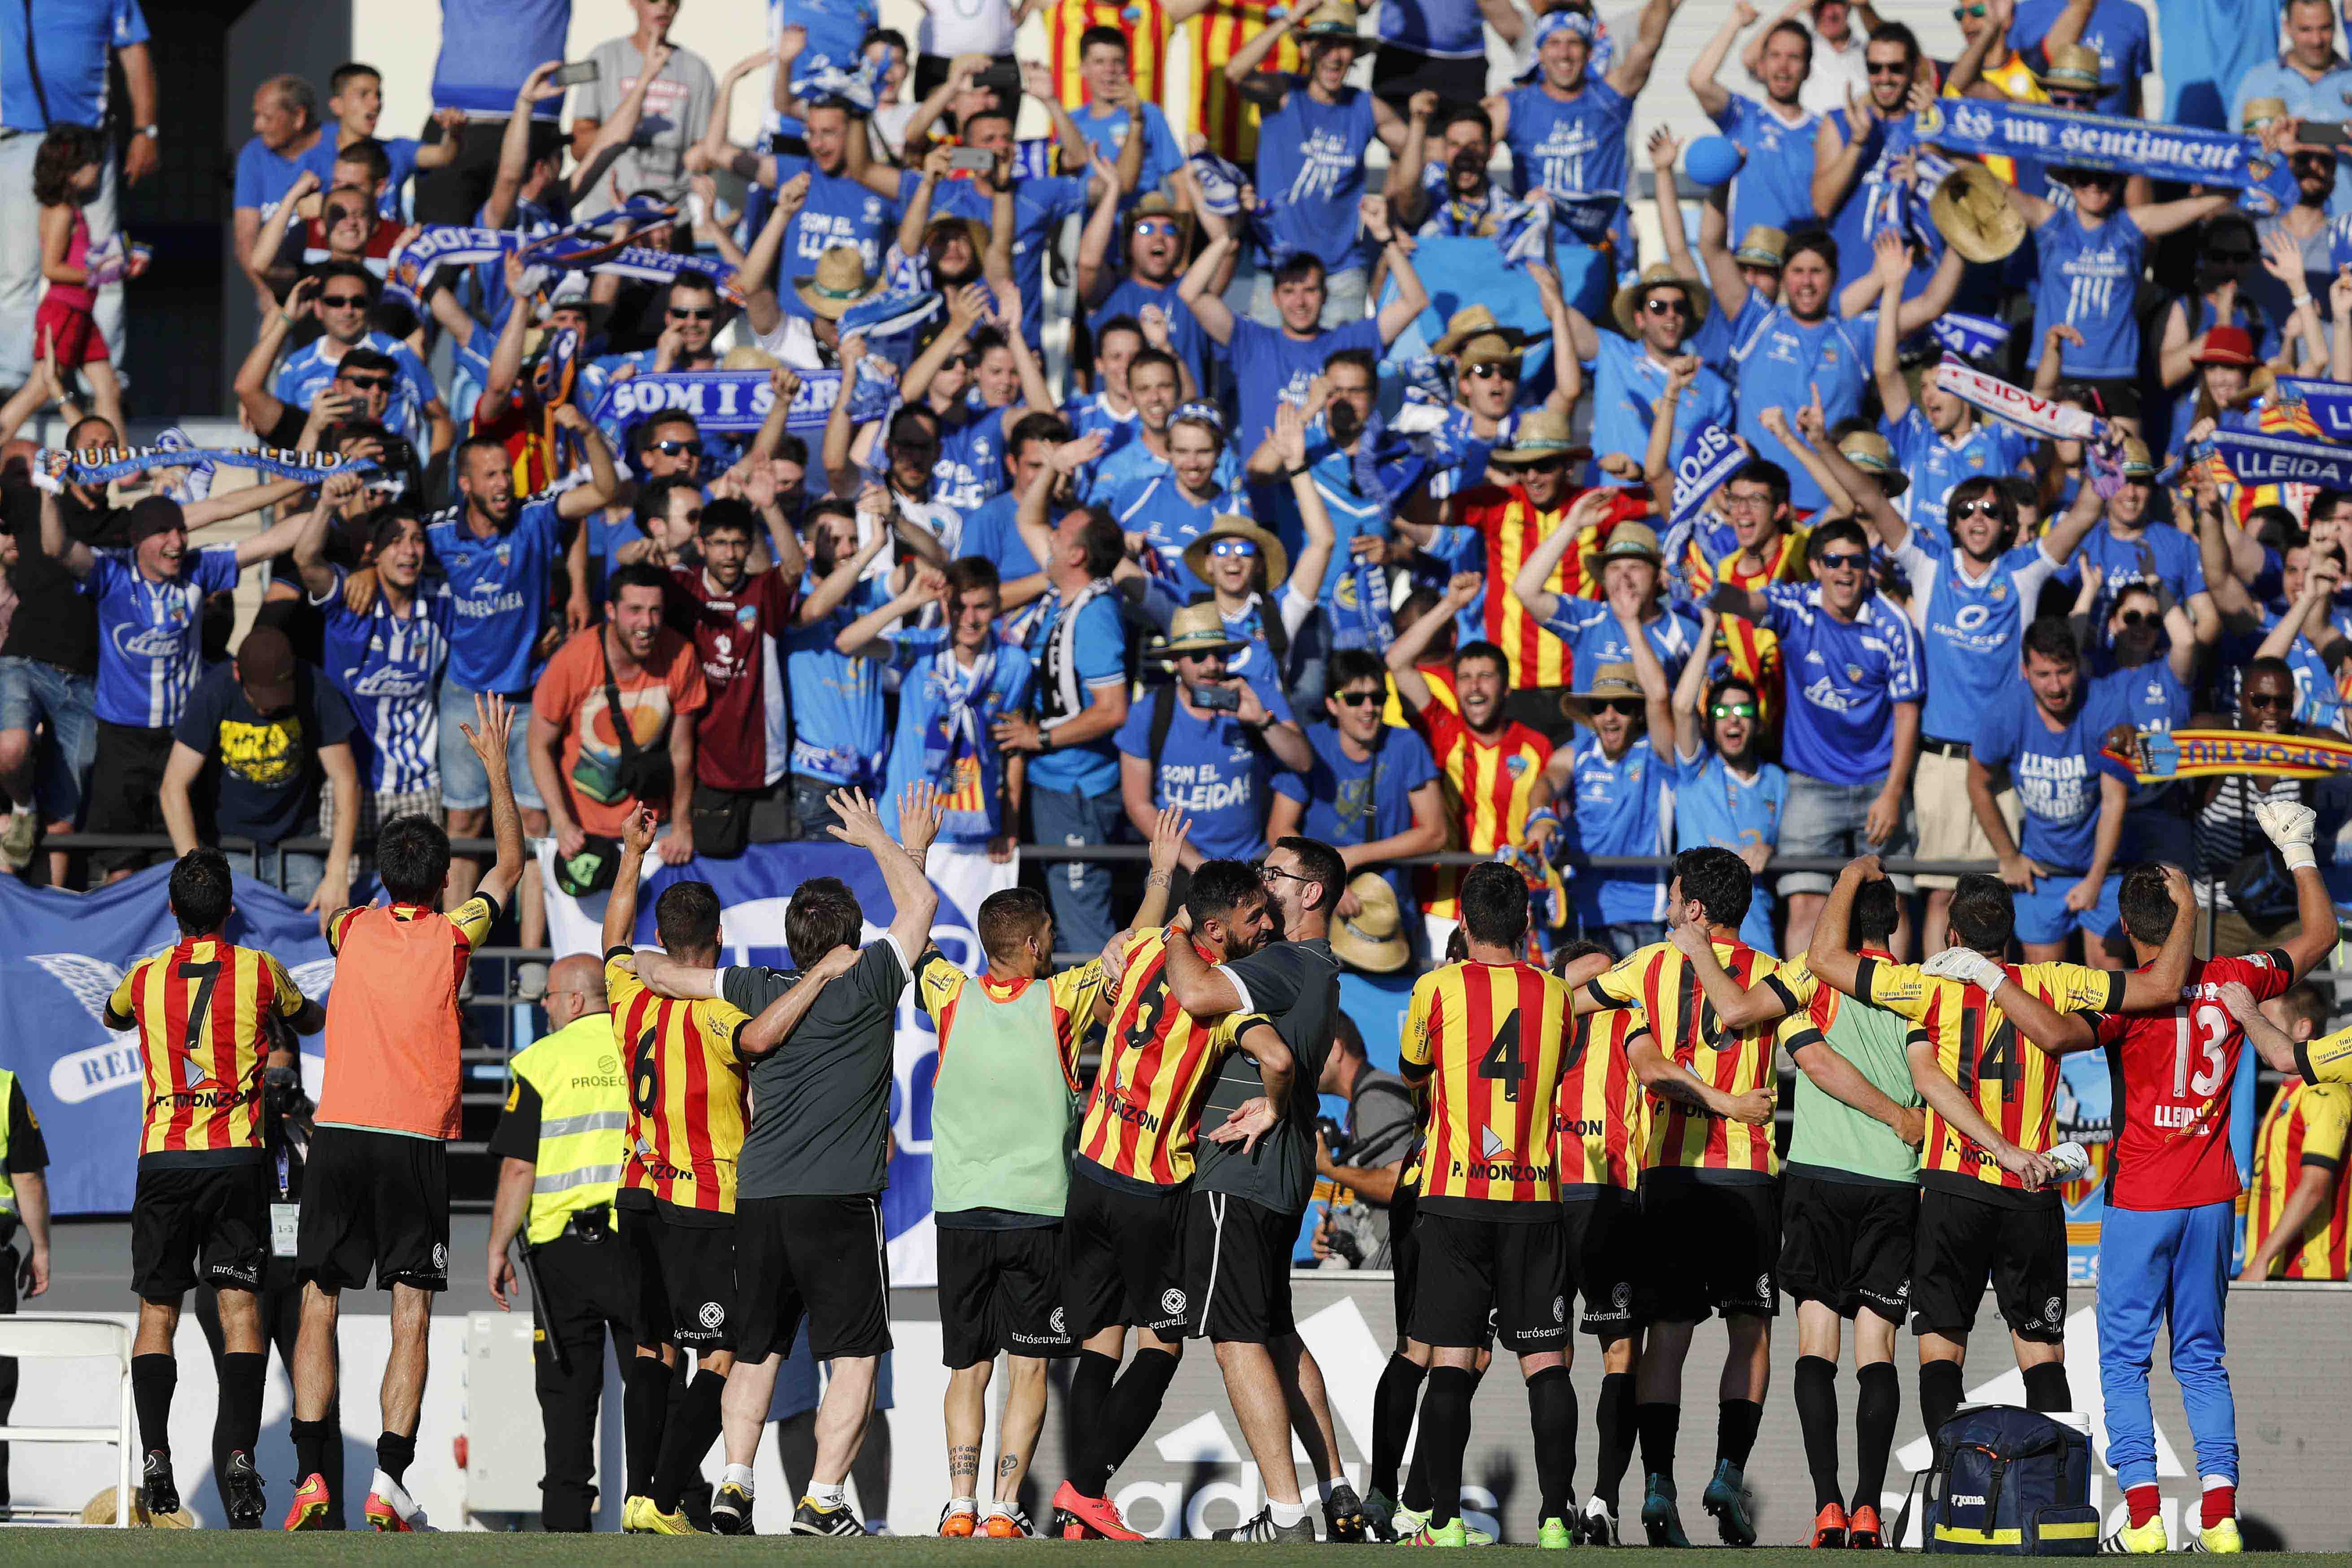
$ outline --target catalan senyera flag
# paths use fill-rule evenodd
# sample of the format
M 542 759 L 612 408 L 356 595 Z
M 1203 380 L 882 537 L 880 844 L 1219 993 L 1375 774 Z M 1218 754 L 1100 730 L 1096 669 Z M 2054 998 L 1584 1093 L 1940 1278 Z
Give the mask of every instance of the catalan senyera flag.
M 1142 100 L 1156 104 L 1164 101 L 1165 62 L 1171 29 L 1160 0 L 1055 0 L 1046 12 L 1050 60 L 1055 93 L 1065 107 L 1075 110 L 1086 101 L 1087 96 L 1081 70 L 1081 37 L 1090 26 L 1117 26 L 1128 39 L 1130 73 Z
M 1273 24 L 1269 0 L 1213 0 L 1190 22 L 1194 105 L 1193 128 L 1206 138 L 1212 151 L 1231 161 L 1246 163 L 1254 159 L 1258 130 L 1257 112 L 1224 78 L 1224 67 L 1247 41 Z M 1300 53 L 1293 37 L 1286 37 L 1271 50 L 1259 68 L 1294 74 L 1302 68 Z

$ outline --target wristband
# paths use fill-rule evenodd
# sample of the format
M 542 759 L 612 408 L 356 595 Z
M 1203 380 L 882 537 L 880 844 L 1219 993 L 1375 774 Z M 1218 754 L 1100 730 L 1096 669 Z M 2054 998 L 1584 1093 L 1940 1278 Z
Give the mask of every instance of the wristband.
M 1053 732 L 1048 729 L 1040 728 L 1039 736 L 1039 750 L 1041 753 L 1054 750 Z
M 2280 847 L 2279 851 L 2283 861 L 2291 872 L 2315 867 L 2315 857 L 2312 845 L 2298 843 Z

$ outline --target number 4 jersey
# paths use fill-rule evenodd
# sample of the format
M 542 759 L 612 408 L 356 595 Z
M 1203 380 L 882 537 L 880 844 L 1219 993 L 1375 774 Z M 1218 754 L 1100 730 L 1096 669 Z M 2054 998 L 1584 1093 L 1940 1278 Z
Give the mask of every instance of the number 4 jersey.
M 1427 1211 L 1474 1217 L 1545 1219 L 1559 1216 L 1553 1127 L 1555 1092 L 1572 1027 L 1572 994 L 1561 981 L 1530 965 L 1461 963 L 1431 971 L 1415 984 L 1406 1017 L 1401 1053 L 1408 1076 L 1427 1072 L 1430 1096 L 1420 1205 Z
M 2235 980 L 2262 1001 L 2282 994 L 2294 982 L 2292 960 L 2275 950 L 2192 963 L 2179 1002 L 2159 1012 L 2103 1017 L 2097 1033 L 2117 1087 L 2115 1098 L 2121 1110 L 2116 1130 L 2115 1169 L 2107 1200 L 2118 1207 L 2138 1210 L 2187 1208 L 2230 1201 L 2242 1190 L 2229 1134 L 2233 1090 L 2244 1033 L 2220 999 L 2221 986 Z

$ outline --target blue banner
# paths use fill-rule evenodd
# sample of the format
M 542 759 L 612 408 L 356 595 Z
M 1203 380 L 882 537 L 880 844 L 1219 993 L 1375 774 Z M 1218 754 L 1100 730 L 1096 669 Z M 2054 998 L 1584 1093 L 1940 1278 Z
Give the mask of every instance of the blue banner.
M 2265 186 L 2284 161 L 2267 158 L 2253 136 L 1987 100 L 1940 100 L 1916 113 L 1914 123 L 1918 139 L 1947 151 L 2028 158 L 2043 163 L 2239 189 Z
M 1711 421 L 1694 427 L 1676 459 L 1672 510 L 1668 521 L 1669 530 L 1681 527 L 1697 516 L 1706 501 L 1749 457 L 1729 431 Z
M 2352 384 L 2316 379 L 2280 377 L 2274 384 L 2278 394 L 2302 403 L 2328 440 L 2352 444 Z
M 1987 318 L 1954 311 L 1946 313 L 1928 324 L 1928 331 L 1940 347 L 1965 359 L 1975 359 L 1997 353 L 2007 342 L 2011 331 L 2007 324 Z
M 2300 483 L 2336 489 L 2352 488 L 2352 448 L 2309 438 L 2294 438 L 2242 431 L 2216 430 L 2209 444 L 2242 485 Z M 2192 461 L 2202 453 L 2189 453 Z
M 0 878 L 0 981 L 9 1003 L 0 1016 L 0 1066 L 16 1073 L 44 1134 L 50 1160 L 47 1179 L 52 1211 L 59 1215 L 122 1214 L 131 1207 L 142 1115 L 141 1056 L 136 1033 L 114 1034 L 101 1021 L 106 1000 L 133 963 L 179 940 L 167 903 L 168 867 L 155 867 L 85 895 L 27 888 L 16 878 Z M 265 949 L 282 960 L 306 996 L 324 997 L 334 968 L 317 921 L 273 888 L 238 873 L 235 879 L 235 912 L 225 934 L 234 942 Z M 315 1096 L 322 1063 L 316 1037 L 303 1041 L 305 1079 Z
M 610 383 L 590 417 L 613 434 L 654 414 L 677 409 L 693 416 L 701 431 L 746 435 L 759 430 L 773 401 L 768 370 L 644 373 Z M 800 385 L 787 416 L 788 430 L 820 434 L 839 392 L 841 375 L 837 370 L 799 371 Z M 863 375 L 853 412 L 860 423 L 887 416 L 898 392 L 894 376 Z

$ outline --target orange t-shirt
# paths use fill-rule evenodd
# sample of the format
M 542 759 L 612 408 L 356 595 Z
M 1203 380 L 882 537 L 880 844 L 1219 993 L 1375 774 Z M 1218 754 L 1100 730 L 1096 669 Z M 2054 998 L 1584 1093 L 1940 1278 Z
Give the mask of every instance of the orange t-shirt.
M 636 802 L 619 784 L 622 751 L 607 697 L 601 626 L 576 633 L 551 658 L 533 692 L 532 710 L 562 731 L 562 773 L 573 815 L 583 833 L 616 837 Z M 665 752 L 674 716 L 696 714 L 709 703 L 708 689 L 690 642 L 665 626 L 658 632 L 652 655 L 635 673 L 625 676 L 615 669 L 614 681 L 639 752 Z M 667 798 L 645 802 L 659 817 L 668 815 Z

